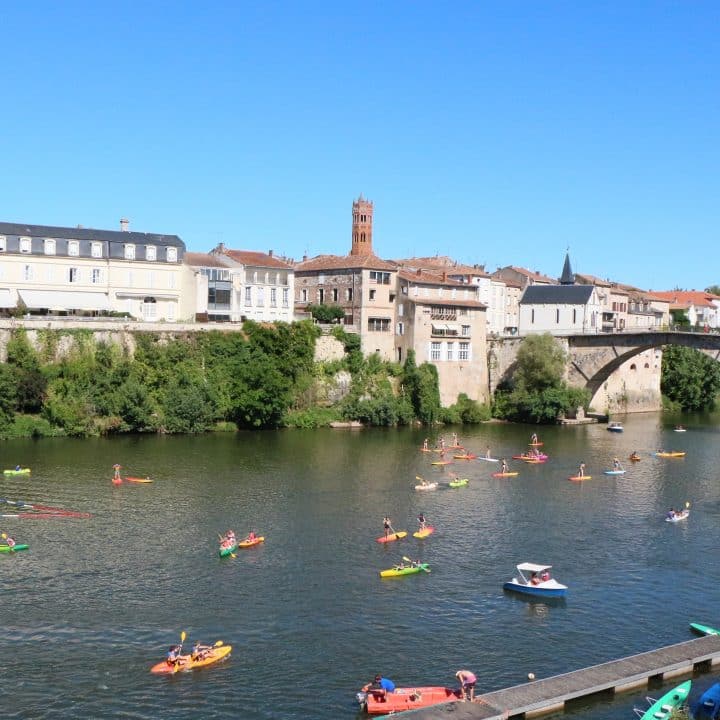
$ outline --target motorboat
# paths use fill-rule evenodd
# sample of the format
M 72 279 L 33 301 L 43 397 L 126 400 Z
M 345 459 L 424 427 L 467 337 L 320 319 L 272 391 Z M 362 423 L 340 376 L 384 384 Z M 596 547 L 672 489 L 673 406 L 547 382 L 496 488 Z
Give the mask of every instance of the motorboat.
M 363 711 L 370 715 L 388 715 L 439 704 L 462 700 L 461 690 L 439 686 L 419 687 L 396 687 L 392 693 L 367 687 L 355 695 Z
M 619 422 L 613 422 L 608 425 L 607 430 L 608 431 L 613 432 L 617 432 L 619 433 L 624 431 L 623 425 Z
M 694 720 L 720 720 L 720 683 L 716 683 L 707 690 L 701 696 L 692 707 L 692 713 Z
M 505 590 L 541 597 L 565 597 L 568 588 L 549 576 L 552 566 L 529 563 L 522 563 L 516 566 L 519 576 L 503 584 Z

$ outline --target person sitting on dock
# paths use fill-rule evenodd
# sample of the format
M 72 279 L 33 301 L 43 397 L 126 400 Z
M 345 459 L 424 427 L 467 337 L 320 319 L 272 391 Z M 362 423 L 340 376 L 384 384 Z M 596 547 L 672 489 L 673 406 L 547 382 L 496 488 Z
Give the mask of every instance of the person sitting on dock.
M 462 701 L 468 700 L 473 703 L 474 697 L 474 692 L 477 679 L 475 674 L 468 670 L 458 670 L 455 675 L 458 679 L 461 685 Z

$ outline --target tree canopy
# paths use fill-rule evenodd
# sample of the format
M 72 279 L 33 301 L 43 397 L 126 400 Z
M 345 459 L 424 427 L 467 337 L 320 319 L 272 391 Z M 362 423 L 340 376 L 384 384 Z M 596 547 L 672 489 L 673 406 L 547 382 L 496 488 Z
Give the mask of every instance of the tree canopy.
M 682 409 L 687 411 L 708 410 L 714 408 L 720 391 L 720 363 L 696 349 L 670 345 L 663 349 L 661 388 L 663 394 L 680 405 Z

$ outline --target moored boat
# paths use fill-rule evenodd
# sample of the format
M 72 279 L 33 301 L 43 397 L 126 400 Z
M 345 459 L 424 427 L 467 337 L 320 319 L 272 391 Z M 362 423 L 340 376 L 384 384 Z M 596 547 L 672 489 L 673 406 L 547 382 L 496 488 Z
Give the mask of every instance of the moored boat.
M 166 661 L 162 661 L 151 667 L 150 672 L 154 674 L 173 674 L 177 672 L 183 672 L 207 666 L 218 662 L 227 658 L 230 654 L 232 649 L 232 645 L 220 645 L 222 646 L 212 648 L 205 657 L 193 661 L 191 655 L 184 655 L 180 656 L 180 663 L 176 666 L 170 664 Z
M 720 630 L 714 628 L 709 626 L 697 623 L 690 623 L 690 628 L 694 631 L 704 635 L 720 635 Z
M 720 720 L 720 683 L 716 683 L 706 690 L 692 706 L 692 715 L 695 720 Z
M 607 430 L 607 431 L 612 432 L 622 432 L 625 430 L 620 422 L 613 422 L 608 425 Z
M 561 584 L 551 577 L 549 572 L 552 566 L 529 563 L 522 563 L 516 566 L 519 576 L 503 584 L 503 589 L 530 595 L 544 597 L 565 597 L 568 587 Z
M 650 707 L 644 711 L 640 709 L 634 708 L 636 715 L 642 720 L 668 720 L 672 715 L 675 710 L 683 705 L 689 694 L 692 681 L 688 680 L 666 693 L 660 698 L 656 700 L 646 696 L 646 700 L 651 703 Z
M 398 687 L 391 693 L 369 689 L 358 692 L 356 697 L 363 711 L 370 715 L 387 715 L 449 702 L 461 701 L 461 690 L 439 686 L 422 686 L 408 688 Z

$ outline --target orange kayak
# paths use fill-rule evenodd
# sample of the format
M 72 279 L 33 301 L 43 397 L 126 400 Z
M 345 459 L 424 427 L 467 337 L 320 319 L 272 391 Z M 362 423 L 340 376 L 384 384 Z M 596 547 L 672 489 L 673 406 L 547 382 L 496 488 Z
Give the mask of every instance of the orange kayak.
M 124 479 L 128 481 L 128 482 L 137 483 L 151 483 L 154 481 L 148 478 L 134 477 L 129 476 Z
M 237 546 L 240 548 L 245 548 L 252 547 L 261 543 L 264 542 L 264 536 L 260 536 L 250 540 L 246 539 L 242 541 L 238 542 Z
M 177 666 L 169 665 L 166 661 L 162 661 L 151 667 L 150 672 L 154 674 L 173 674 L 176 672 L 181 672 L 188 671 L 210 665 L 220 661 L 230 655 L 232 648 L 230 645 L 223 645 L 216 648 L 212 648 L 204 658 L 193 661 L 190 655 L 186 655 L 180 656 L 180 661 Z

